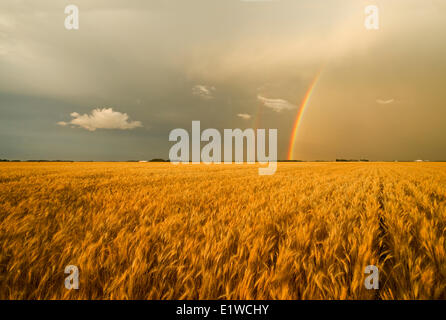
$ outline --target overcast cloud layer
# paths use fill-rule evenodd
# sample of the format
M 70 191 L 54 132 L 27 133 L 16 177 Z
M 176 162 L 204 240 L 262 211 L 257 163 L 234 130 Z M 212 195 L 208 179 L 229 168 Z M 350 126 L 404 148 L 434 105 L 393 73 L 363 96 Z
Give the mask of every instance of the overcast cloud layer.
M 174 128 L 190 128 L 192 120 L 201 120 L 201 128 L 278 128 L 279 159 L 285 158 L 293 122 L 305 93 L 316 74 L 322 72 L 299 130 L 295 158 L 307 160 L 345 158 L 367 158 L 373 160 L 414 159 L 446 160 L 446 92 L 444 88 L 446 69 L 446 25 L 444 1 L 414 0 L 374 1 L 381 11 L 381 28 L 377 32 L 364 29 L 364 8 L 371 1 L 351 0 L 261 1 L 213 0 L 169 1 L 77 0 L 69 1 L 43 0 L 35 1 L 1 0 L 0 8 L 0 158 L 29 159 L 117 160 L 167 158 L 170 145 L 167 134 Z M 80 8 L 80 30 L 71 32 L 64 28 L 64 6 L 71 3 Z

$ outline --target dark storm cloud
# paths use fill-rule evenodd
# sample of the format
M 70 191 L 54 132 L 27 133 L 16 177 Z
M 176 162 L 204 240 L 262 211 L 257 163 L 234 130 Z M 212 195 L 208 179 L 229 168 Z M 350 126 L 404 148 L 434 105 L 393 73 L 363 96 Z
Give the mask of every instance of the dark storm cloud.
M 286 103 L 290 106 L 298 106 L 315 74 L 324 66 L 322 75 L 300 129 L 296 157 L 305 159 L 366 156 L 372 159 L 415 158 L 446 158 L 445 151 L 437 146 L 445 143 L 444 106 L 446 99 L 441 83 L 445 70 L 445 44 L 442 39 L 446 24 L 434 2 L 418 1 L 376 1 L 381 10 L 381 29 L 373 33 L 363 28 L 363 10 L 368 1 L 283 1 L 261 2 L 226 1 L 170 1 L 72 0 L 80 8 L 80 30 L 68 32 L 64 27 L 64 7 L 68 2 L 51 0 L 31 1 L 4 0 L 0 4 L 0 88 L 1 158 L 61 158 L 105 160 L 166 157 L 169 149 L 168 134 L 175 127 L 190 129 L 191 120 L 202 120 L 202 127 L 229 128 L 254 126 L 279 128 L 279 158 L 284 158 L 297 109 L 285 108 L 279 113 L 265 105 L 265 101 Z M 96 108 L 109 108 L 143 124 L 128 130 L 96 130 L 92 132 L 56 124 L 70 121 L 70 113 L 89 114 Z M 376 101 L 396 101 L 383 106 Z

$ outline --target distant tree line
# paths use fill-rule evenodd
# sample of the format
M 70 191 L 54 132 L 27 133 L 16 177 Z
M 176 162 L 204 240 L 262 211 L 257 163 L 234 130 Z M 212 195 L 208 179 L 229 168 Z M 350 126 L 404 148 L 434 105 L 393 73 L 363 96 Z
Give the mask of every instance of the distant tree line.
M 336 159 L 336 162 L 369 162 L 369 160 L 367 159 L 358 159 L 360 160 L 356 159 Z

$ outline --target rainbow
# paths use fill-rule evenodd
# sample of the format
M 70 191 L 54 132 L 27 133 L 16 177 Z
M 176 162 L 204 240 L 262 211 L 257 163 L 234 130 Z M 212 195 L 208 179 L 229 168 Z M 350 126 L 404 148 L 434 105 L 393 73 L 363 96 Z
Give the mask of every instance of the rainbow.
M 309 101 L 313 93 L 322 72 L 322 68 L 313 80 L 308 89 L 302 101 L 297 113 L 290 138 L 288 150 L 287 160 L 293 160 L 294 148 L 298 133 L 299 126 L 303 117 L 305 111 L 309 105 Z

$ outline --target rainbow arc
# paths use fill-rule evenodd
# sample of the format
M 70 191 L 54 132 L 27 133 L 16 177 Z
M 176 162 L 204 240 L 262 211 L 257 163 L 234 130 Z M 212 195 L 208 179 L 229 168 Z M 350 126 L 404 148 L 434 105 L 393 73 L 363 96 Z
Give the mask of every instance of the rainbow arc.
M 294 153 L 294 149 L 296 142 L 300 125 L 302 121 L 305 111 L 308 107 L 311 98 L 315 88 L 320 78 L 322 72 L 322 68 L 317 74 L 311 83 L 301 103 L 296 116 L 292 130 L 288 150 L 287 160 L 293 160 Z

